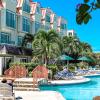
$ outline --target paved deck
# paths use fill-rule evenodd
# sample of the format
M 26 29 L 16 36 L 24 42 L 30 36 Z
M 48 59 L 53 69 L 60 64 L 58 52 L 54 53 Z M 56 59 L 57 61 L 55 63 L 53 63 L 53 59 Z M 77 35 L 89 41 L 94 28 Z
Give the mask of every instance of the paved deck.
M 59 92 L 53 91 L 27 91 L 29 92 L 25 91 L 15 91 L 15 97 L 20 97 L 23 99 L 17 99 L 20 100 L 65 100 L 65 99 Z
M 86 76 L 100 76 L 100 74 L 86 74 L 88 75 L 83 75 Z
M 81 76 L 82 77 L 78 76 L 76 77 L 74 78 L 76 79 L 66 80 L 58 80 L 50 81 L 50 84 L 54 85 L 58 85 L 69 84 L 73 84 L 82 83 L 89 82 L 91 80 L 89 78 L 85 78 Z

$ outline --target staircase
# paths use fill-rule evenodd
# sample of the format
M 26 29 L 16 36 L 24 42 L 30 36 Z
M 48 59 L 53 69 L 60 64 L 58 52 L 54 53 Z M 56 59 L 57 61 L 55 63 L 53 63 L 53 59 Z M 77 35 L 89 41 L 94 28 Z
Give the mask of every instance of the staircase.
M 38 85 L 38 84 L 35 80 L 33 83 L 33 80 L 24 79 L 20 80 L 22 79 L 18 80 L 15 80 L 14 84 L 12 85 L 14 85 L 13 89 L 16 91 L 38 91 L 39 90 Z

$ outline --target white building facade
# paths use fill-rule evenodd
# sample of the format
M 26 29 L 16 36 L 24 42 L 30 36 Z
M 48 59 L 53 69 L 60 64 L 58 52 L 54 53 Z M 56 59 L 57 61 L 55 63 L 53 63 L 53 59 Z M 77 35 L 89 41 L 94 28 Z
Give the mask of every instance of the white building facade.
M 65 34 L 65 33 L 67 29 L 66 24 L 67 24 L 66 20 L 61 17 L 60 18 L 60 22 L 59 20 L 58 22 L 59 18 L 51 9 L 47 8 L 41 8 L 40 4 L 36 2 L 32 2 L 31 0 L 0 0 L 0 75 L 2 75 L 5 70 L 6 69 L 8 68 L 8 64 L 10 61 L 21 62 L 27 62 L 31 61 L 31 58 L 32 50 L 28 49 L 30 48 L 22 49 L 21 50 L 21 46 L 23 38 L 26 33 L 35 35 L 34 34 L 40 29 L 44 27 L 45 30 L 54 29 L 58 31 L 61 35 Z
M 72 29 L 73 30 L 67 30 L 67 34 L 65 34 L 69 37 L 75 37 L 76 36 L 76 32 Z

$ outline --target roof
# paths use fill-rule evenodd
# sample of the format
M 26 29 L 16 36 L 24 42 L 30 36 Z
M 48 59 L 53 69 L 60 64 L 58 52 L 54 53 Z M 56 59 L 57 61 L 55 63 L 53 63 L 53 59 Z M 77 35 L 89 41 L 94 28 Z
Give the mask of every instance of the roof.
M 19 47 L 8 45 L 3 44 L 5 45 L 0 45 L 0 51 L 5 48 L 7 54 L 18 55 L 31 56 L 32 56 L 32 49 L 25 48 Z

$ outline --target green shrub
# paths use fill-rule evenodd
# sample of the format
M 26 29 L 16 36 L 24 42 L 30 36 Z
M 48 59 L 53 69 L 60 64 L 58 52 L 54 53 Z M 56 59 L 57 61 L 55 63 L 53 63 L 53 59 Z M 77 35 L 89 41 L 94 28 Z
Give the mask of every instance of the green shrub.
M 68 66 L 68 70 L 72 72 L 75 72 L 75 69 L 76 65 L 74 64 L 69 64 Z
M 58 69 L 57 65 L 51 65 L 53 64 L 49 65 L 48 64 L 48 69 L 52 71 L 52 77 L 57 73 Z
M 32 71 L 38 64 L 32 63 L 33 62 L 27 63 L 14 62 L 16 63 L 12 63 L 11 62 L 10 67 L 18 66 L 22 67 L 26 67 L 28 70 L 29 74 L 29 76 Z
M 81 69 L 87 69 L 89 65 L 87 65 L 89 64 L 85 62 L 81 62 L 76 65 Z

